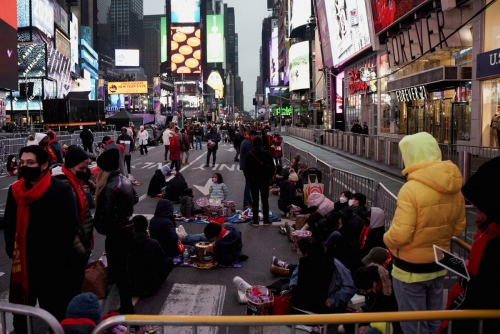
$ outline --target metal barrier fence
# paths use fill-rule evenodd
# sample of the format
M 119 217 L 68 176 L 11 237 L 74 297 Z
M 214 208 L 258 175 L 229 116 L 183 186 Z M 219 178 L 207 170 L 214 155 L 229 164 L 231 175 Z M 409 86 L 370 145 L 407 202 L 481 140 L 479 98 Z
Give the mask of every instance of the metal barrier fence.
M 457 320 L 477 320 L 478 333 L 482 333 L 484 320 L 500 318 L 500 310 L 479 310 L 461 311 L 429 311 L 377 313 L 360 313 L 317 315 L 255 316 L 169 316 L 137 315 L 117 316 L 104 320 L 93 330 L 92 334 L 100 334 L 118 325 L 126 325 L 130 333 L 130 325 L 147 326 L 155 326 L 158 333 L 173 333 L 173 327 L 184 327 L 183 332 L 197 333 L 200 328 L 206 333 L 206 327 L 219 328 L 212 331 L 230 334 L 232 330 L 239 333 L 243 328 L 253 329 L 249 332 L 263 333 L 264 328 L 283 326 L 291 326 L 290 333 L 295 333 L 295 325 L 314 325 L 321 324 L 323 333 L 329 332 L 329 327 L 336 327 L 340 324 L 353 324 L 357 334 L 362 324 L 386 322 L 385 334 L 391 333 L 390 322 L 413 321 L 418 322 L 417 334 L 419 334 L 421 329 L 420 322 L 434 320 L 449 320 L 448 333 L 452 333 L 453 322 Z
M 51 333 L 56 334 L 64 334 L 62 327 L 58 321 L 48 312 L 40 308 L 16 304 L 0 302 L 0 322 L 2 327 L 1 330 L 1 334 L 7 334 L 7 327 L 6 314 L 10 314 L 21 315 L 27 316 L 28 334 L 32 334 L 32 326 L 33 318 L 37 318 L 43 321 L 47 325 L 49 326 Z

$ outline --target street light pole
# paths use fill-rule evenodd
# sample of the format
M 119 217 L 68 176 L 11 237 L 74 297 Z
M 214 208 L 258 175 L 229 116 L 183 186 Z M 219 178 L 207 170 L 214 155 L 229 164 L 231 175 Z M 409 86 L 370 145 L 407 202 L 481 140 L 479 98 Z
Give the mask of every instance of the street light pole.
M 27 119 L 26 123 L 28 127 L 29 121 L 29 102 L 28 97 L 29 87 L 27 79 L 27 75 L 25 73 L 25 87 L 26 103 Z

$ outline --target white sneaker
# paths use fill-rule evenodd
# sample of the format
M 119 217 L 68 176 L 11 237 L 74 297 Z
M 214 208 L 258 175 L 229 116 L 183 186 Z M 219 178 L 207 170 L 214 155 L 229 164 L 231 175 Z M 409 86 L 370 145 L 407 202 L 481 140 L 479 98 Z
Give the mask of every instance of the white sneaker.
M 245 292 L 238 290 L 237 293 L 237 299 L 239 304 L 247 304 L 248 302 L 248 301 L 246 297 Z
M 240 291 L 244 292 L 248 289 L 252 287 L 250 284 L 245 281 L 240 277 L 239 276 L 235 276 L 233 279 L 233 283 L 237 288 Z
M 177 233 L 180 241 L 184 241 L 183 240 L 188 234 L 185 230 L 183 226 L 181 225 L 179 225 L 177 229 Z
M 345 332 L 345 329 L 343 325 L 344 324 L 340 324 L 338 327 L 337 331 L 342 334 L 346 333 Z

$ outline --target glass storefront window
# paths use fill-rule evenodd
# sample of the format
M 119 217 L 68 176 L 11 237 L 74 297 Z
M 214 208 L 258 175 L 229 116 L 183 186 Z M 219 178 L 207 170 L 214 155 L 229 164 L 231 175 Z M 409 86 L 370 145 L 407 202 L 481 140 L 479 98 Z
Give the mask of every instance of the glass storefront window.
M 493 4 L 485 11 L 484 15 L 485 19 L 484 30 L 484 43 L 483 52 L 487 52 L 500 48 L 500 21 L 498 18 L 498 14 L 500 11 L 500 2 L 497 1 Z M 490 0 L 486 2 L 490 3 L 492 1 Z
M 482 143 L 483 146 L 495 147 L 499 147 L 498 135 L 496 130 L 499 122 L 500 122 L 500 79 L 495 79 L 482 82 L 483 106 Z

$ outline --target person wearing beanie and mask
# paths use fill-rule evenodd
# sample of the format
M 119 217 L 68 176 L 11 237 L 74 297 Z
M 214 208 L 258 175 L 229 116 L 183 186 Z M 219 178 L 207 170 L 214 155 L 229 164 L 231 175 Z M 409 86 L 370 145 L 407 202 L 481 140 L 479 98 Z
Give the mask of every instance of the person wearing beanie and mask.
M 90 334 L 101 321 L 102 317 L 102 310 L 98 299 L 95 294 L 88 292 L 75 296 L 68 305 L 66 312 L 66 318 L 60 323 L 63 329 L 66 334 Z
M 450 249 L 450 237 L 461 234 L 466 226 L 464 197 L 461 192 L 463 178 L 457 166 L 452 161 L 442 161 L 441 151 L 435 138 L 430 133 L 423 132 L 404 137 L 399 143 L 405 167 L 402 172 L 407 181 L 400 190 L 397 199 L 397 207 L 390 228 L 384 235 L 384 242 L 393 255 L 393 285 L 400 311 L 441 310 L 443 306 L 443 290 L 447 270 L 435 263 L 434 244 L 444 249 Z M 440 325 L 440 321 L 423 321 L 420 324 L 422 332 L 436 333 Z M 413 333 L 417 331 L 417 322 L 401 322 L 404 333 Z
M 248 126 L 246 129 L 246 134 L 242 142 L 240 148 L 240 158 L 239 160 L 240 170 L 243 171 L 245 170 L 245 163 L 247 154 L 252 150 L 252 140 L 257 134 L 256 130 L 252 130 Z M 244 194 L 243 205 L 243 210 L 245 210 L 252 207 L 251 188 L 249 183 L 245 182 Z
M 34 306 L 38 304 L 60 321 L 64 319 L 68 304 L 80 291 L 81 286 L 75 289 L 75 282 L 81 275 L 80 258 L 72 246 L 80 228 L 76 201 L 70 185 L 51 177 L 49 170 L 49 154 L 40 146 L 33 145 L 21 148 L 19 155 L 20 179 L 9 187 L 6 203 L 4 235 L 7 256 L 13 260 L 10 281 L 9 302 L 24 305 Z M 14 328 L 17 333 L 27 333 L 26 316 L 14 315 Z M 54 266 L 47 265 L 47 260 L 57 255 L 57 272 L 54 272 Z
M 82 273 L 81 281 L 79 283 L 79 287 L 83 283 L 84 277 L 84 271 L 93 247 L 93 218 L 87 201 L 87 197 L 84 188 L 83 182 L 90 178 L 89 161 L 89 156 L 82 148 L 76 145 L 72 145 L 68 147 L 64 165 L 61 167 L 52 168 L 52 176 L 70 185 L 72 188 L 78 211 L 80 226 L 80 231 L 79 235 L 75 240 L 74 245 L 75 249 L 81 257 Z
M 119 313 L 124 314 L 135 314 L 134 307 L 132 303 L 132 291 L 128 271 L 128 257 L 134 242 L 134 236 L 133 223 L 129 220 L 133 213 L 135 204 L 138 203 L 138 197 L 132 185 L 128 179 L 119 172 L 119 149 L 112 148 L 100 154 L 97 160 L 97 164 L 99 168 L 95 197 L 97 206 L 94 219 L 95 229 L 101 234 L 106 236 L 105 247 L 108 263 L 108 271 L 112 280 L 116 283 L 120 297 L 120 303 Z
M 153 198 L 162 193 L 162 188 L 164 188 L 166 184 L 165 177 L 170 171 L 170 169 L 167 165 L 163 165 L 161 169 L 157 169 L 154 174 L 150 181 L 148 188 L 147 195 Z
M 304 212 L 307 211 L 307 207 L 304 203 L 303 199 L 297 194 L 296 183 L 299 179 L 297 173 L 290 167 L 288 180 L 284 180 L 279 184 L 280 190 L 280 196 L 278 200 L 278 206 L 281 211 L 284 217 L 290 210 L 289 206 L 293 204 L 300 207 Z M 284 168 L 282 172 L 286 170 Z
M 246 155 L 244 173 L 246 182 L 250 184 L 252 200 L 253 226 L 259 226 L 259 192 L 261 198 L 263 214 L 263 223 L 266 227 L 272 224 L 269 218 L 269 185 L 273 178 L 275 170 L 274 162 L 271 154 L 267 151 L 263 149 L 263 139 L 259 136 L 255 136 L 252 140 L 252 145 L 253 149 Z
M 470 277 L 469 282 L 462 277 L 449 292 L 447 310 L 476 310 L 490 309 L 495 310 L 499 309 L 500 292 L 496 288 L 500 274 L 500 211 L 499 206 L 500 198 L 497 185 L 499 185 L 495 176 L 500 168 L 500 158 L 498 157 L 484 163 L 462 188 L 462 192 L 466 199 L 470 201 L 476 210 L 476 223 L 477 231 L 474 237 L 467 267 Z M 471 320 L 455 321 L 454 319 L 451 333 L 455 334 L 478 333 L 478 320 Z M 498 333 L 500 326 L 500 322 L 497 318 L 493 320 L 483 320 L 483 333 L 487 334 Z M 441 333 L 447 333 L 445 320 L 441 327 Z
M 140 146 L 140 154 L 143 155 L 145 154 L 148 155 L 147 144 L 148 146 L 149 140 L 149 135 L 147 131 L 145 130 L 143 125 L 141 125 L 138 134 L 138 143 Z
M 215 125 L 211 127 L 210 131 L 207 135 L 207 150 L 208 148 L 207 155 L 206 163 L 205 167 L 209 167 L 209 162 L 211 154 L 212 156 L 212 167 L 215 167 L 216 158 L 216 154 L 218 149 L 218 144 L 221 140 L 221 135 L 217 132 L 217 128 Z

